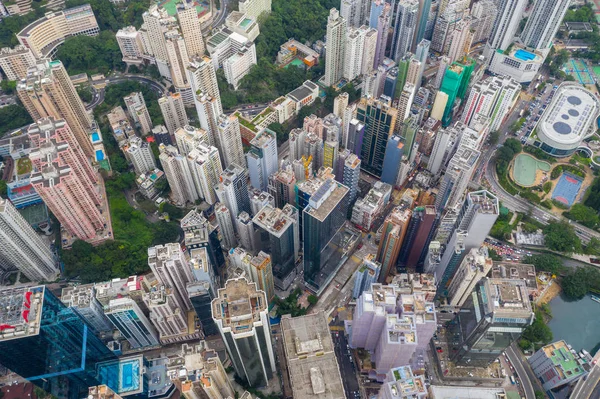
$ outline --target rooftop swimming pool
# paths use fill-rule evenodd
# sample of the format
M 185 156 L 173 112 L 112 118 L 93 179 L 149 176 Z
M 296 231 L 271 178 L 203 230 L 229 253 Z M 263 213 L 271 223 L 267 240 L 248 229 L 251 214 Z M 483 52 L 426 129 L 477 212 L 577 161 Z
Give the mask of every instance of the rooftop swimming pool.
M 104 152 L 101 150 L 96 150 L 96 159 L 97 161 L 101 161 L 104 160 Z
M 514 53 L 514 57 L 520 60 L 525 61 L 530 61 L 534 59 L 535 59 L 536 55 L 533 53 L 520 49 L 519 49 Z
M 93 132 L 91 135 L 92 139 L 92 142 L 96 142 L 100 140 L 100 136 L 99 135 L 97 132 Z

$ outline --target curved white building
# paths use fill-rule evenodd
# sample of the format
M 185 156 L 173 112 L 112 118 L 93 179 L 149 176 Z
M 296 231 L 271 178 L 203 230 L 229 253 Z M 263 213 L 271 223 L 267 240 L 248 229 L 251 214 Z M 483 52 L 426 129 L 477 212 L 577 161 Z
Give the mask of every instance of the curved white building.
M 569 83 L 563 83 L 558 88 L 551 102 L 543 114 L 536 127 L 535 132 L 537 136 L 534 145 L 547 153 L 557 157 L 562 157 L 570 155 L 578 148 L 584 139 L 592 135 L 597 128 L 596 121 L 600 111 L 600 100 L 592 93 L 579 84 Z

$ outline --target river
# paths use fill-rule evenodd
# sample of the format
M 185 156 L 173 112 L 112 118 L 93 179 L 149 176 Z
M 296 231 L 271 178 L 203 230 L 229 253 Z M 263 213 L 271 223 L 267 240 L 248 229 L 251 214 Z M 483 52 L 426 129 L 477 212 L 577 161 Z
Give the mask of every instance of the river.
M 560 295 L 553 299 L 550 303 L 552 314 L 552 318 L 548 324 L 553 333 L 554 341 L 563 339 L 577 351 L 584 349 L 593 354 L 600 344 L 600 303 L 593 301 L 589 295 L 578 301 L 567 301 L 564 296 Z

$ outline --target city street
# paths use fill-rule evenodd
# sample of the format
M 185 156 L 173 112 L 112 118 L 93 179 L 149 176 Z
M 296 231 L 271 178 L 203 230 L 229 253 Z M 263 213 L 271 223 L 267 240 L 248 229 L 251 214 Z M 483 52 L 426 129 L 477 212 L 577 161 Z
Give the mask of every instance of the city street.
M 532 383 L 530 379 L 529 374 L 526 370 L 529 366 L 528 364 L 524 364 L 526 361 L 522 357 L 519 349 L 515 350 L 515 343 L 513 345 L 507 348 L 505 352 L 509 360 L 515 369 L 517 375 L 524 390 L 526 399 L 535 399 L 535 392 Z
M 355 399 L 354 392 L 359 392 L 359 386 L 356 374 L 356 368 L 354 360 L 346 338 L 343 332 L 332 332 L 332 338 L 339 367 L 347 399 Z

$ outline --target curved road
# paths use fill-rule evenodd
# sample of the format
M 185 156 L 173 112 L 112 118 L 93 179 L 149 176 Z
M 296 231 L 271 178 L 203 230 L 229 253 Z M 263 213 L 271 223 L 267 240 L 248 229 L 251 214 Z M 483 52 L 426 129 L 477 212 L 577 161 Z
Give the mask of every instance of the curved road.
M 508 358 L 515 369 L 524 390 L 526 399 L 535 399 L 535 392 L 532 383 L 526 370 L 527 365 L 523 365 L 523 360 L 519 353 L 514 349 L 514 344 L 513 346 L 508 347 L 505 352 Z
M 158 96 L 162 96 L 168 91 L 166 87 L 160 83 L 149 78 L 143 76 L 133 75 L 128 74 L 108 78 L 107 85 L 114 83 L 119 83 L 128 81 L 132 80 L 147 84 L 156 92 Z M 91 103 L 86 106 L 86 110 L 90 110 L 94 108 L 100 104 L 104 101 L 105 93 L 105 89 L 101 89 L 97 90 L 93 90 L 94 99 Z
M 543 224 L 547 224 L 552 221 L 566 221 L 573 226 L 578 237 L 586 244 L 593 237 L 600 238 L 600 233 L 592 230 L 571 220 L 561 217 L 555 215 L 518 196 L 515 196 L 509 193 L 498 183 L 495 168 L 495 159 L 493 159 L 493 151 L 488 158 L 488 163 L 485 167 L 485 175 L 486 179 L 498 197 L 507 208 L 523 213 L 531 213 L 532 217 Z

